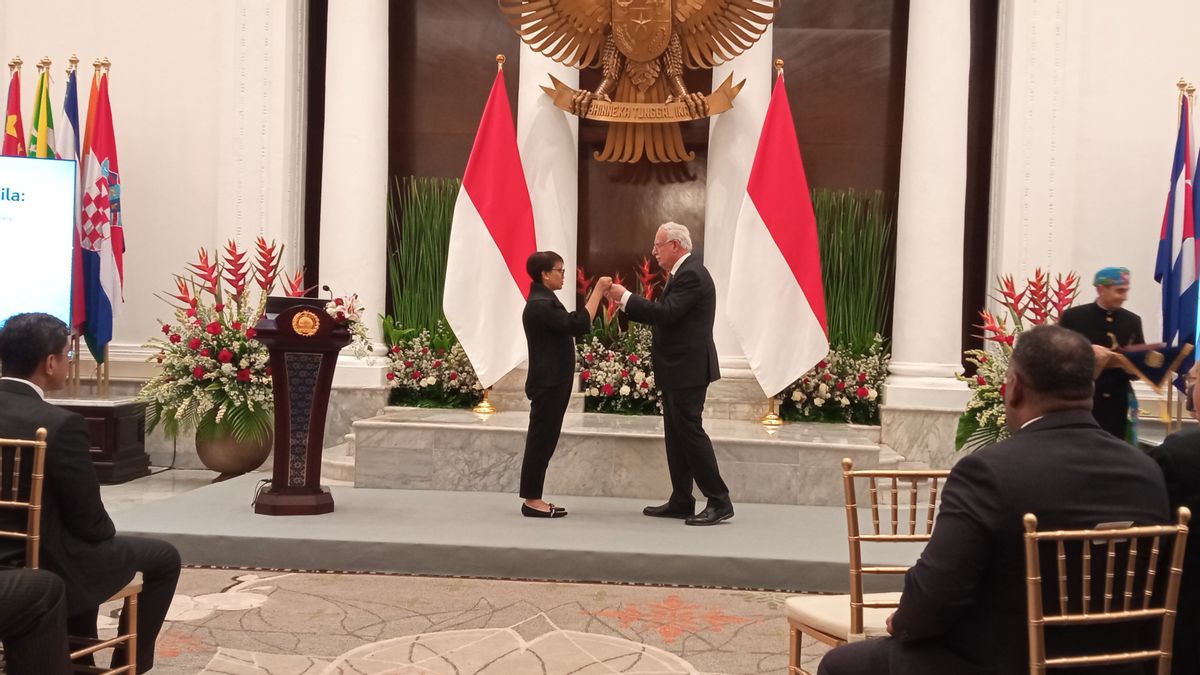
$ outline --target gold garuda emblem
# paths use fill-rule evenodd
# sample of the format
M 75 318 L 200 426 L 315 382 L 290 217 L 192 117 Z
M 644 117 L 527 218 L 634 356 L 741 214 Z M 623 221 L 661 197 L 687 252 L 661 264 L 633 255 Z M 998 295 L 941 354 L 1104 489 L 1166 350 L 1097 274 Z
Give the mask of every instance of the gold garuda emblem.
M 644 156 L 652 162 L 678 162 L 694 160 L 695 154 L 684 147 L 679 123 L 703 118 L 729 110 L 744 81 L 734 86 L 732 74 L 710 95 L 688 91 L 683 78 L 684 69 L 710 69 L 743 53 L 759 39 L 773 19 L 779 0 L 498 0 L 499 8 L 522 39 L 530 48 L 570 67 L 603 69 L 603 79 L 594 91 L 576 90 L 551 76 L 553 87 L 542 87 L 558 107 L 580 117 L 610 122 L 604 149 L 594 155 L 600 161 L 637 162 Z

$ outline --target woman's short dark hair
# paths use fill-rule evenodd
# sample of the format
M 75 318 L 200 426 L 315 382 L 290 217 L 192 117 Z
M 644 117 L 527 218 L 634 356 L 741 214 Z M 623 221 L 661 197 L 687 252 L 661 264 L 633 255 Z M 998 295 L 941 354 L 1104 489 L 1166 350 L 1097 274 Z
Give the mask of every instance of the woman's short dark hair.
M 526 269 L 532 281 L 536 283 L 542 283 L 542 273 L 551 271 L 555 264 L 564 262 L 562 257 L 558 254 L 552 251 L 539 251 L 530 255 L 526 264 Z
M 1044 325 L 1022 332 L 1018 338 L 1009 362 L 1030 390 L 1046 397 L 1069 401 L 1077 401 L 1093 398 L 1095 356 L 1089 341 L 1077 332 L 1054 325 Z
M 33 375 L 42 361 L 49 356 L 61 353 L 69 340 L 69 329 L 60 319 L 45 313 L 24 313 L 14 315 L 7 319 L 0 330 L 0 375 L 25 379 Z

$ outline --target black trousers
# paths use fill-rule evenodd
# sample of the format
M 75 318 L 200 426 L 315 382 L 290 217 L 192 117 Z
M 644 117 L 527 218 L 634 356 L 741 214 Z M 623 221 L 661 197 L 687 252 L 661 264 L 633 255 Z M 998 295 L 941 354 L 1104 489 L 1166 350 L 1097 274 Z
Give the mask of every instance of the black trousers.
M 684 508 L 694 507 L 693 480 L 707 499 L 710 505 L 730 503 L 728 489 L 720 474 L 712 444 L 702 425 L 702 413 L 708 386 L 662 390 L 666 454 L 672 485 L 671 502 Z
M 16 569 L 0 571 L 0 638 L 4 645 L 7 672 L 11 675 L 63 675 L 69 672 L 65 586 L 55 574 L 44 570 Z
M 180 574 L 181 560 L 178 552 L 172 544 L 158 539 L 124 536 L 116 536 L 116 541 L 128 548 L 136 564 L 137 571 L 141 572 L 143 588 L 139 596 L 137 623 L 137 673 L 144 673 L 153 667 L 156 640 L 164 622 L 174 594 Z M 68 628 L 71 634 L 83 637 L 96 637 L 98 607 L 68 617 Z M 113 660 L 113 666 L 126 664 L 126 656 L 119 649 Z M 122 615 L 119 626 L 123 631 L 126 627 L 126 618 Z
M 566 380 L 562 385 L 526 391 L 531 401 L 529 424 L 521 472 L 520 498 L 532 500 L 542 498 L 545 477 L 549 462 L 556 448 L 566 410 L 569 404 L 573 386 L 573 380 Z
M 1126 440 L 1127 427 L 1128 423 L 1130 386 L 1126 377 L 1122 374 L 1115 378 L 1110 376 L 1106 370 L 1096 382 L 1093 406 L 1093 416 L 1102 428 L 1121 440 Z

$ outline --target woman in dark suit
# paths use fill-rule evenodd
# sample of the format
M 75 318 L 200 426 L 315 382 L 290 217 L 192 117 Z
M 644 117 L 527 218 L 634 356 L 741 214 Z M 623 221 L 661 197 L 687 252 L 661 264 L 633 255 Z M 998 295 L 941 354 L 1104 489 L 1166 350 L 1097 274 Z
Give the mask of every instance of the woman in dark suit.
M 526 394 L 531 401 L 530 416 L 521 474 L 520 496 L 524 501 L 520 510 L 525 517 L 553 518 L 568 515 L 566 510 L 543 501 L 542 494 L 547 465 L 556 447 L 565 413 L 574 387 L 576 356 L 574 339 L 587 333 L 601 301 L 613 281 L 608 277 L 600 277 L 583 309 L 569 313 L 553 293 L 564 286 L 565 269 L 562 257 L 551 251 L 540 251 L 529 256 L 526 267 L 532 283 L 522 319 L 529 355 Z

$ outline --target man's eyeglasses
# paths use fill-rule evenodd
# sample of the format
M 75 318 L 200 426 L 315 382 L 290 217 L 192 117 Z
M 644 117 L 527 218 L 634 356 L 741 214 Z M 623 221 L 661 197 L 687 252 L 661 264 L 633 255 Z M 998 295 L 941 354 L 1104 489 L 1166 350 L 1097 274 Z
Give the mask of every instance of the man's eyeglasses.
M 66 358 L 68 363 L 73 363 L 75 359 L 75 354 L 74 350 L 68 350 L 66 353 Z

